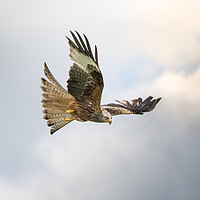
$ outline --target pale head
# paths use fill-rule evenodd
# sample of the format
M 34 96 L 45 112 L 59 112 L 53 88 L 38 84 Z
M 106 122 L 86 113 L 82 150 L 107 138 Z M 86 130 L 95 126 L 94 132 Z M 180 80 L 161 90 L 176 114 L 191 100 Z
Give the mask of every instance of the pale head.
M 111 113 L 106 110 L 102 110 L 103 117 L 105 121 L 105 122 L 109 123 L 110 126 L 112 122 L 112 117 Z

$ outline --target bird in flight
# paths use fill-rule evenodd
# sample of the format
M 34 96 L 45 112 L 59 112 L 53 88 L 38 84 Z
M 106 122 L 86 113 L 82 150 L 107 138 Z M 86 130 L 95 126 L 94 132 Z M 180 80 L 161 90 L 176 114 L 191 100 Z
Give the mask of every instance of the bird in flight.
M 101 100 L 102 92 L 104 85 L 102 74 L 99 67 L 98 58 L 97 47 L 95 44 L 95 54 L 93 55 L 89 42 L 89 41 L 83 33 L 84 40 L 76 30 L 74 34 L 71 30 L 73 41 L 67 37 L 70 48 L 70 57 L 73 62 L 69 72 L 69 78 L 67 81 L 67 90 L 62 87 L 54 77 L 45 63 L 44 64 L 44 73 L 47 79 L 41 78 L 42 84 L 41 88 L 43 92 L 42 97 L 43 95 L 42 103 L 44 116 L 43 118 L 47 120 L 47 125 L 51 127 L 50 134 L 52 134 L 69 123 L 75 120 L 83 122 L 88 121 L 104 123 L 105 122 L 111 124 L 112 120 L 112 116 L 127 114 L 142 114 L 153 110 L 161 98 L 154 99 L 150 96 L 143 101 L 141 97 L 129 101 L 125 100 L 103 105 L 100 104 Z

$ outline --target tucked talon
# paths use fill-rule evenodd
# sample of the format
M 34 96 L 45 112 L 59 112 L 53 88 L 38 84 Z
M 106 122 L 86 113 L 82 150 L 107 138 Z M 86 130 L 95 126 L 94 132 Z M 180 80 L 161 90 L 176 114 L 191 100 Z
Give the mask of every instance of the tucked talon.
M 74 110 L 70 109 L 65 112 L 69 114 L 74 112 Z
M 64 118 L 64 121 L 71 121 L 73 119 L 71 118 L 68 117 Z

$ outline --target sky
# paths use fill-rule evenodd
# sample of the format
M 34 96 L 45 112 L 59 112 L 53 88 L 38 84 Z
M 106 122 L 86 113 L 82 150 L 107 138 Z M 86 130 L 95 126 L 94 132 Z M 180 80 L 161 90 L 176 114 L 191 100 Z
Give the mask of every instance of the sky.
M 0 199 L 8 200 L 12 199 L 21 200 L 29 199 L 48 200 L 60 199 L 79 200 L 161 200 L 184 200 L 199 199 L 200 172 L 199 174 L 200 161 L 200 53 L 200 0 L 112 0 L 108 1 L 76 0 L 27 1 L 23 0 L 9 0 L 1 2 L 0 13 L 0 75 L 1 104 L 0 177 Z M 94 123 L 90 122 L 72 122 L 51 136 L 42 115 L 40 80 L 43 76 L 43 62 L 47 62 L 50 69 L 59 82 L 65 87 L 69 69 L 72 63 L 69 58 L 69 47 L 65 36 L 70 36 L 70 30 L 76 30 L 81 34 L 86 34 L 90 41 L 91 46 L 97 45 L 99 54 L 99 61 L 104 80 L 104 89 L 101 103 L 110 103 L 117 99 L 121 100 L 125 99 L 129 100 L 140 97 L 145 98 L 150 95 L 162 98 L 155 110 L 142 116 L 114 116 L 112 125 Z

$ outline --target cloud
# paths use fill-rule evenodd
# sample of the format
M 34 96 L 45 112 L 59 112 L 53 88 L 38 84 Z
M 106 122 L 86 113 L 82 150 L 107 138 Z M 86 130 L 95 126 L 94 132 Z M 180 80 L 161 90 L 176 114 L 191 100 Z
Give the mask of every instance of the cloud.
M 200 101 L 200 67 L 198 67 L 197 70 L 192 73 L 193 74 L 186 75 L 183 73 L 177 73 L 167 72 L 165 73 L 161 76 L 156 81 L 153 87 L 153 90 L 163 94 L 163 97 L 170 101 L 170 107 L 171 105 L 173 109 L 179 109 L 175 111 L 179 112 L 182 111 L 196 116 L 197 117 L 200 110 L 200 106 L 198 102 Z
M 26 198 L 32 199 L 67 198 L 75 200 L 94 199 L 139 199 L 143 200 L 148 199 L 187 199 L 199 196 L 198 185 L 200 178 L 198 173 L 199 159 L 198 161 L 199 144 L 200 138 L 198 133 L 199 129 L 198 120 L 199 120 L 197 103 L 200 99 L 197 85 L 199 85 L 200 69 L 199 68 L 193 74 L 186 76 L 181 73 L 167 73 L 158 78 L 150 87 L 154 93 L 162 93 L 163 98 L 159 104 L 156 110 L 143 116 L 124 116 L 114 117 L 112 126 L 105 124 L 83 123 L 75 122 L 64 128 L 55 135 L 50 137 L 43 133 L 32 151 L 30 159 L 35 161 L 37 164 L 30 174 L 26 172 L 22 177 L 20 181 L 12 184 L 4 182 L 2 183 L 3 189 L 2 194 L 5 199 L 14 196 L 21 199 Z
M 115 26 L 118 27 L 117 31 L 113 36 L 112 32 L 106 34 L 105 42 L 110 45 L 106 45 L 107 50 L 113 52 L 115 59 L 117 59 L 121 56 L 115 56 L 116 54 L 123 55 L 123 60 L 132 59 L 135 57 L 143 55 L 151 59 L 165 69 L 172 70 L 179 70 L 184 68 L 188 71 L 194 70 L 194 66 L 200 61 L 199 53 L 200 47 L 199 39 L 200 29 L 200 23 L 198 19 L 200 16 L 199 9 L 200 3 L 197 1 L 191 2 L 187 0 L 181 1 L 162 1 L 157 0 L 153 1 L 132 1 L 123 15 L 118 15 L 119 22 L 124 22 L 119 26 Z M 126 3 L 122 6 L 126 7 Z
M 1 50 L 2 56 L 1 63 L 2 111 L 1 120 L 1 153 L 2 163 L 0 167 L 0 199 L 66 199 L 79 200 L 102 199 L 106 200 L 119 199 L 138 199 L 142 200 L 151 199 L 196 199 L 200 196 L 198 187 L 200 183 L 199 168 L 199 114 L 200 88 L 199 45 L 200 23 L 199 1 L 182 0 L 166 1 L 157 0 L 93 2 L 95 1 L 55 1 L 50 2 L 44 1 L 24 2 L 4 2 L 1 14 L 2 25 Z M 105 88 L 102 100 L 106 103 L 116 99 L 128 99 L 147 96 L 162 97 L 161 101 L 153 112 L 140 116 L 122 116 L 114 117 L 112 127 L 106 124 L 84 123 L 74 122 L 65 127 L 53 136 L 49 136 L 49 130 L 42 119 L 41 94 L 39 87 L 42 74 L 42 61 L 47 61 L 56 78 L 65 85 L 70 62 L 64 36 L 71 29 L 75 29 L 82 33 L 87 34 L 92 46 L 98 45 L 101 68 L 105 79 Z

